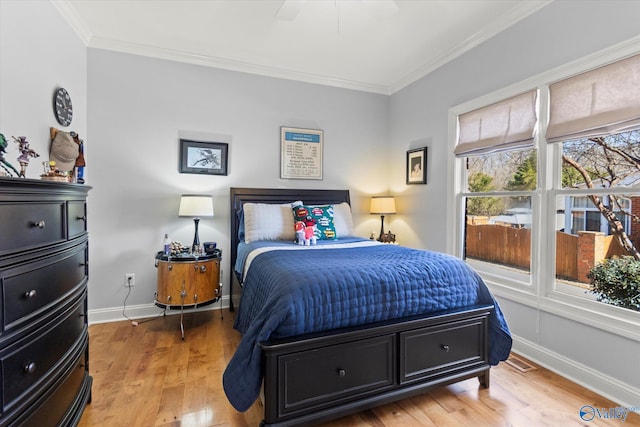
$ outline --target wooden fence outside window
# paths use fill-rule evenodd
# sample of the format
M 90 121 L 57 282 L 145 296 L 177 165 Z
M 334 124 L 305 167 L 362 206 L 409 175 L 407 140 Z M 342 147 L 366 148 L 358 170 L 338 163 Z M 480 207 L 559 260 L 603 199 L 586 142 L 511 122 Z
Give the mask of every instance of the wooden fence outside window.
M 515 228 L 509 225 L 487 224 L 476 225 L 468 222 L 466 226 L 466 241 L 465 256 L 471 258 L 508 266 L 529 270 L 531 257 L 531 231 L 526 228 Z M 556 278 L 585 283 L 590 283 L 586 275 L 592 267 L 605 259 L 626 254 L 625 250 L 614 236 L 608 236 L 600 232 L 579 232 L 578 236 L 558 231 L 556 235 Z

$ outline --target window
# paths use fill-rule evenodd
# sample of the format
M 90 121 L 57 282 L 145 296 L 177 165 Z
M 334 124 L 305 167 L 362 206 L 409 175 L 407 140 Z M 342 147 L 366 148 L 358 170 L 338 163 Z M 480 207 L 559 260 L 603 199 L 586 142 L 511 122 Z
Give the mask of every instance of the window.
M 556 202 L 570 208 L 564 208 L 563 228 L 556 231 L 556 257 L 565 260 L 562 264 L 556 262 L 556 291 L 571 292 L 567 285 L 586 289 L 590 281 L 587 275 L 595 265 L 613 257 L 634 256 L 640 243 L 640 205 L 640 149 L 640 132 L 634 130 L 608 135 L 555 143 L 561 146 L 562 175 L 560 192 L 565 200 Z
M 450 115 L 457 128 L 454 181 L 456 185 L 456 197 L 452 204 L 458 224 L 453 231 L 454 251 L 474 266 L 497 293 L 565 314 L 570 306 L 577 317 L 612 325 L 618 319 L 640 319 L 640 312 L 603 303 L 590 290 L 588 274 L 593 267 L 613 257 L 630 256 L 640 259 L 640 74 L 640 54 L 582 73 L 568 72 L 569 78 L 554 80 L 542 77 L 537 86 L 520 95 L 497 102 L 472 101 Z M 502 123 L 507 131 L 497 137 L 483 138 L 483 128 L 501 128 L 486 123 Z M 601 318 L 578 312 L 585 309 L 590 313 L 604 313 Z M 513 128 L 518 128 L 518 137 L 509 142 Z
M 531 248 L 532 193 L 536 188 L 537 177 L 536 164 L 536 151 L 531 149 L 512 150 L 469 157 L 465 158 L 467 166 L 465 175 L 467 190 L 464 194 L 465 202 L 465 227 L 464 254 L 467 259 L 489 264 L 498 269 L 522 272 L 519 282 L 530 282 Z
M 503 278 L 510 277 L 513 282 L 525 285 L 530 284 L 531 255 L 532 195 L 537 185 L 537 153 L 533 146 L 533 140 L 537 119 L 536 112 L 537 90 L 530 90 L 517 96 L 462 114 L 459 119 L 459 140 L 454 153 L 465 162 L 464 185 L 461 197 L 464 207 L 464 256 L 468 260 L 481 265 L 485 271 L 491 271 Z

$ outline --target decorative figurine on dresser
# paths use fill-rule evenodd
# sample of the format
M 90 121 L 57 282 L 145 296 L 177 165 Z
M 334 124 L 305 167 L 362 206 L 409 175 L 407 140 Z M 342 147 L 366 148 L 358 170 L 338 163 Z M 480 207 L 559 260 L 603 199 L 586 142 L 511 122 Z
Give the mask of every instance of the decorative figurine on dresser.
M 30 149 L 29 143 L 26 138 L 27 137 L 21 136 L 17 137 L 11 136 L 18 145 L 18 151 L 20 152 L 20 156 L 17 159 L 20 165 L 20 169 L 19 176 L 24 178 L 26 175 L 26 169 L 28 165 L 31 158 L 35 158 L 39 157 L 39 154 L 35 152 L 31 147 Z
M 8 143 L 4 135 L 0 133 L 0 165 L 3 170 L 0 170 L 0 176 L 6 175 L 11 177 L 15 172 L 15 176 L 19 176 L 20 173 L 5 159 L 6 150 L 8 146 Z
M 29 179 L 0 177 L 0 301 L 2 305 L 0 320 L 0 426 L 73 426 L 78 424 L 85 405 L 90 401 L 92 380 L 89 370 L 87 303 L 88 263 L 88 242 L 86 204 L 89 186 Z

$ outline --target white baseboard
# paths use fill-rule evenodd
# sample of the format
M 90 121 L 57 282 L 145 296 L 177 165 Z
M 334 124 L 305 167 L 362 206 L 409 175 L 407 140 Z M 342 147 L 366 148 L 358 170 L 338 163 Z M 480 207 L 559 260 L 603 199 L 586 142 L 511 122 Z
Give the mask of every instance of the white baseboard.
M 639 396 L 640 390 L 614 378 L 605 375 L 589 367 L 555 353 L 532 342 L 513 336 L 513 352 L 518 354 L 588 389 L 605 397 L 620 406 L 630 408 L 636 408 L 640 406 Z M 590 404 L 586 400 L 584 404 Z
M 95 324 L 156 317 L 163 315 L 164 309 L 152 304 L 133 305 L 124 307 L 117 307 L 102 309 L 88 310 L 88 321 L 90 325 Z M 218 302 L 195 308 L 186 308 L 184 313 L 198 311 L 216 310 L 229 307 L 229 296 L 222 297 L 222 304 Z M 166 309 L 166 315 L 173 315 L 180 314 L 181 310 L 179 309 Z

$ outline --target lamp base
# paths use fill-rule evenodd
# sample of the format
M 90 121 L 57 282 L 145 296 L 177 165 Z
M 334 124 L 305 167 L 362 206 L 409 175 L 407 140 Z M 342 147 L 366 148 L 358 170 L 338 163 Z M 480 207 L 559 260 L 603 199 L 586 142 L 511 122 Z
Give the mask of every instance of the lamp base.
M 381 225 L 380 234 L 377 240 L 381 242 L 383 241 L 384 227 L 384 215 L 381 215 Z
M 194 238 L 193 243 L 191 249 L 192 253 L 200 253 L 201 251 L 199 238 L 198 233 L 198 227 L 200 218 L 194 218 L 195 230 Z

